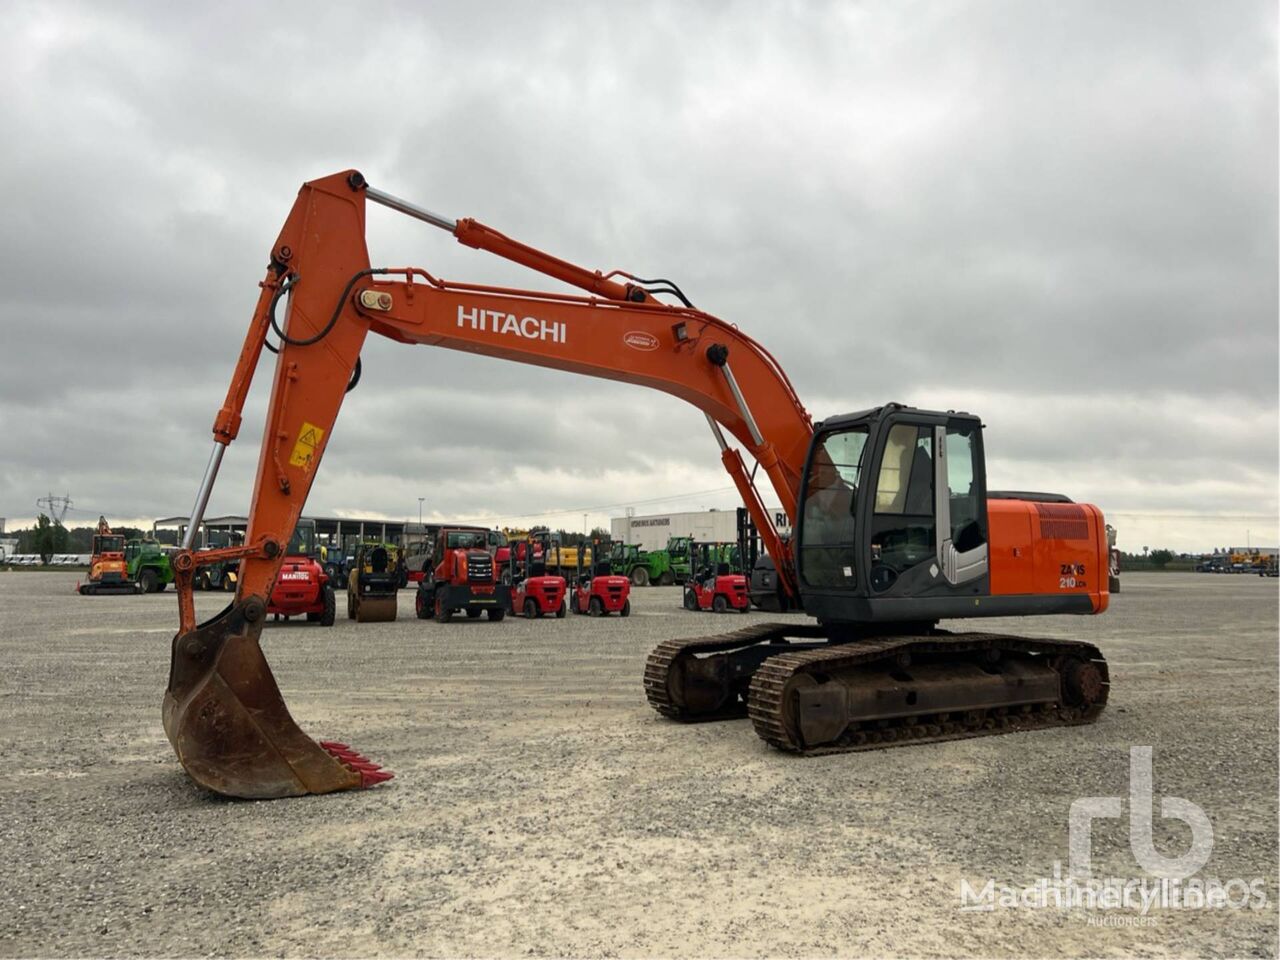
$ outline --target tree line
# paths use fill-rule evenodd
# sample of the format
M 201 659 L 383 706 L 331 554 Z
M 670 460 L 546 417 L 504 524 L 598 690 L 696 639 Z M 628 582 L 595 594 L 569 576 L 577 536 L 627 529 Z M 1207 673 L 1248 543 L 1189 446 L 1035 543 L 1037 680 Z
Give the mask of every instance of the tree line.
M 1120 566 L 1122 571 L 1129 570 L 1166 570 L 1172 562 L 1181 558 L 1171 550 L 1160 548 L 1140 553 L 1120 552 Z M 1182 562 L 1176 565 L 1177 569 L 1191 569 L 1192 562 Z
M 55 554 L 89 554 L 92 550 L 92 539 L 97 527 L 80 526 L 69 529 L 41 513 L 32 527 L 6 532 L 6 538 L 16 538 L 18 542 L 16 554 L 40 555 L 41 563 L 48 564 Z M 114 533 L 123 535 L 126 539 L 140 539 L 145 535 L 141 529 L 129 527 L 112 528 Z

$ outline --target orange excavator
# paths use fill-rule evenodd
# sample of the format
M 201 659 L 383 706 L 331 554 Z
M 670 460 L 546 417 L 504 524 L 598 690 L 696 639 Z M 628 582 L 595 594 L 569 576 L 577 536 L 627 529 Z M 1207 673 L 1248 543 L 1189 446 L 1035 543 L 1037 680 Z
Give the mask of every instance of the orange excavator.
M 749 716 L 759 736 L 780 749 L 800 753 L 848 751 L 1093 722 L 1106 706 L 1108 667 L 1098 648 L 1084 641 L 941 630 L 938 621 L 974 617 L 1102 613 L 1109 603 L 1107 539 L 1101 511 L 1055 494 L 988 490 L 981 421 L 972 414 L 918 409 L 893 403 L 814 423 L 771 353 L 735 326 L 694 308 L 674 282 L 583 269 L 525 245 L 473 220 L 444 217 L 372 187 L 358 172 L 348 171 L 304 184 L 275 244 L 230 388 L 213 426 L 214 444 L 176 567 L 180 620 L 163 707 L 164 727 L 183 766 L 198 783 L 223 795 L 268 798 L 368 787 L 392 775 L 341 742 L 311 740 L 292 719 L 259 645 L 270 592 L 345 396 L 359 380 L 361 349 L 369 333 L 636 384 L 671 394 L 699 407 L 786 591 L 813 620 L 752 626 L 715 636 L 661 643 L 647 659 L 643 681 L 648 700 L 660 713 L 681 721 Z M 371 201 L 450 232 L 463 244 L 485 250 L 585 291 L 577 295 L 444 281 L 416 267 L 371 267 L 365 241 L 366 207 Z M 199 528 L 225 449 L 239 431 L 245 398 L 264 346 L 278 355 L 245 541 L 236 547 L 195 552 L 190 532 Z M 236 600 L 204 624 L 195 624 L 191 578 L 198 567 L 227 559 L 240 561 Z M 790 541 L 780 537 L 739 447 L 753 459 L 796 527 Z
M 129 594 L 141 592 L 139 584 L 130 579 L 125 553 L 125 536 L 113 532 L 104 516 L 100 516 L 92 538 L 92 553 L 88 581 L 77 586 L 80 595 Z

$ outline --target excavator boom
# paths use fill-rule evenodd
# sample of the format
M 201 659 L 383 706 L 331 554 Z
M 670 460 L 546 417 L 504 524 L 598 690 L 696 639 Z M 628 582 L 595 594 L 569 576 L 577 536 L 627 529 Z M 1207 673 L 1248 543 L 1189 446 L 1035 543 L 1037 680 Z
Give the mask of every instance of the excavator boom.
M 724 462 L 773 557 L 790 556 L 753 484 L 743 456 L 724 438 L 727 431 L 756 459 L 787 510 L 795 505 L 813 424 L 787 378 L 767 351 L 732 325 L 688 306 L 662 304 L 638 282 L 626 284 L 542 253 L 471 220 L 452 221 L 369 187 L 358 172 L 349 171 L 304 184 L 271 252 L 271 260 L 225 401 L 214 422 L 214 450 L 193 507 L 187 542 L 175 562 L 180 621 L 163 712 L 166 731 L 184 767 L 198 782 L 217 792 L 246 797 L 274 797 L 354 788 L 387 774 L 348 750 L 321 746 L 296 727 L 258 645 L 273 582 L 330 438 L 344 395 L 358 377 L 360 351 L 370 332 L 402 342 L 440 346 L 647 386 L 688 400 L 706 413 Z M 418 268 L 371 268 L 365 242 L 365 206 L 369 199 L 454 233 L 460 243 L 489 251 L 587 291 L 585 296 L 446 282 Z M 245 399 L 264 346 L 278 354 L 244 547 L 196 553 L 190 535 L 200 524 L 226 447 L 239 433 Z M 232 557 L 240 558 L 236 600 L 222 615 L 197 627 L 192 596 L 192 575 L 199 565 Z

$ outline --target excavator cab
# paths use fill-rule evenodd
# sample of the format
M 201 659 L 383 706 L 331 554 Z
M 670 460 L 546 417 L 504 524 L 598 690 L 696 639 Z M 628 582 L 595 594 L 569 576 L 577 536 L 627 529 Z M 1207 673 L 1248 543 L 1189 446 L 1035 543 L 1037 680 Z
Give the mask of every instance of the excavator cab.
M 100 555 L 119 553 L 123 554 L 125 550 L 125 539 L 123 535 L 94 535 L 93 540 L 93 553 Z
M 931 623 L 941 618 L 971 614 L 974 598 L 990 594 L 985 472 L 980 421 L 969 414 L 928 411 L 892 404 L 876 409 L 830 419 L 816 426 L 804 474 L 797 535 L 797 572 L 804 609 L 825 622 L 916 621 Z

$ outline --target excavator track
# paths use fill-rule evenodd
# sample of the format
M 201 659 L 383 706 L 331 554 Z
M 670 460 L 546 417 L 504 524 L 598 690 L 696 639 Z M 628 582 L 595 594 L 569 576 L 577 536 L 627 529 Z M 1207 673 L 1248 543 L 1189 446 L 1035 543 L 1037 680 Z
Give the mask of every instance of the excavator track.
M 815 640 L 825 647 L 825 632 L 816 624 L 765 623 L 722 634 L 698 638 L 669 640 L 659 645 L 648 657 L 644 671 L 644 685 L 648 702 L 662 715 L 685 722 L 699 722 L 747 716 L 746 691 L 751 675 L 761 662 L 773 655 L 813 648 Z M 788 642 L 789 637 L 803 638 L 801 643 Z
M 938 633 L 915 636 L 894 636 L 784 653 L 767 658 L 753 674 L 747 699 L 749 715 L 759 736 L 781 750 L 808 755 L 850 752 L 1095 722 L 1105 706 L 1109 687 L 1108 667 L 1097 646 L 1079 641 L 1034 639 L 983 633 Z

